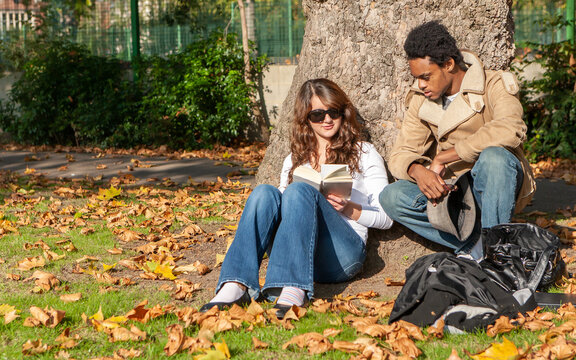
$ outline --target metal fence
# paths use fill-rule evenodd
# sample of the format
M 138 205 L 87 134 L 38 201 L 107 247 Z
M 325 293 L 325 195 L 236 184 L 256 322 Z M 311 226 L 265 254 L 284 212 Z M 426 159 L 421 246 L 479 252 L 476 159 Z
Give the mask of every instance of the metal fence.
M 170 16 L 172 2 L 168 0 L 139 0 L 139 8 L 141 53 L 151 55 L 163 55 L 176 52 L 183 47 L 217 29 L 223 29 L 241 35 L 240 15 L 236 1 L 231 1 L 218 8 L 214 6 L 205 6 L 191 12 L 193 26 L 187 24 L 179 25 L 175 23 L 171 25 L 166 19 Z M 91 11 L 79 21 L 71 21 L 70 16 L 62 16 L 61 25 L 66 28 L 64 32 L 71 41 L 85 44 L 94 54 L 117 57 L 126 60 L 131 60 L 132 39 L 131 34 L 130 0 L 96 0 Z M 255 43 L 260 54 L 267 54 L 274 62 L 295 62 L 301 49 L 305 20 L 303 15 L 300 0 L 255 0 L 254 5 Z M 31 36 L 30 31 L 34 22 L 34 13 L 41 11 L 34 1 L 31 8 L 26 9 L 19 0 L 0 0 L 0 38 L 4 39 L 27 36 Z
M 544 25 L 545 21 L 553 16 L 564 15 L 564 10 L 559 7 L 555 7 L 547 8 L 523 9 L 515 9 L 513 12 L 515 27 L 515 40 L 518 46 L 528 42 L 546 44 L 563 41 L 567 38 L 565 29 L 554 29 Z
M 202 7 L 194 14 L 194 26 L 173 24 L 169 25 L 166 19 L 174 2 L 169 0 L 139 0 L 140 34 L 141 53 L 151 55 L 163 55 L 177 52 L 185 46 L 218 28 L 239 34 L 241 33 L 239 12 L 236 1 L 219 2 L 222 6 L 218 9 L 210 5 Z M 130 0 L 95 0 L 91 11 L 79 21 L 64 15 L 61 20 L 61 25 L 70 40 L 84 44 L 96 54 L 106 56 L 112 56 L 131 61 L 132 40 L 131 35 Z M 305 22 L 300 0 L 254 0 L 255 36 L 257 48 L 260 54 L 267 54 L 274 63 L 295 63 L 301 50 Z M 543 30 L 542 20 L 561 11 L 554 2 L 540 8 L 524 9 L 514 9 L 515 31 L 516 41 L 521 44 L 526 41 L 545 43 L 561 41 L 567 37 L 564 31 Z M 0 39 L 4 40 L 33 35 L 33 25 L 37 23 L 36 15 L 40 10 L 41 2 L 31 1 L 30 7 L 26 9 L 21 0 L 0 0 Z

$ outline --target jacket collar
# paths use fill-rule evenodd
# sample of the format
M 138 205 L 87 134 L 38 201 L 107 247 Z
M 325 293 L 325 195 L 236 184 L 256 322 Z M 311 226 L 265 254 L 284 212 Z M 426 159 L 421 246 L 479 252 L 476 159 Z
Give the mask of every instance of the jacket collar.
M 482 111 L 484 104 L 482 96 L 485 91 L 485 73 L 483 65 L 480 59 L 473 53 L 466 51 L 462 51 L 463 56 L 468 68 L 461 84 L 460 91 L 458 95 L 446 110 L 442 110 L 442 98 L 433 101 L 428 99 L 425 100 L 419 110 L 419 117 L 424 120 L 438 127 L 438 137 L 441 137 L 471 117 L 476 113 Z M 418 81 L 416 80 L 410 90 L 422 93 L 418 86 Z

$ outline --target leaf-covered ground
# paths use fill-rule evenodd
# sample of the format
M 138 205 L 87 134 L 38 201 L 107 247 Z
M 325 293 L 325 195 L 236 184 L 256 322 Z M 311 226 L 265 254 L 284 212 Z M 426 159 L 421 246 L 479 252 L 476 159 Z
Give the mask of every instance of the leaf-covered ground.
M 200 359 L 283 359 L 306 358 L 361 359 L 431 358 L 436 359 L 566 359 L 576 357 L 576 308 L 567 304 L 555 313 L 539 309 L 513 322 L 504 317 L 486 331 L 462 336 L 444 334 L 442 325 L 421 329 L 408 323 L 386 324 L 393 302 L 384 300 L 374 291 L 315 300 L 307 309 L 294 308 L 282 322 L 276 319 L 269 303 L 254 303 L 245 309 L 234 307 L 228 311 L 198 313 L 197 308 L 211 297 L 227 245 L 232 239 L 245 201 L 251 191 L 250 185 L 235 180 L 179 184 L 166 179 L 145 185 L 137 185 L 132 176 L 120 176 L 105 182 L 92 178 L 70 181 L 59 181 L 38 175 L 31 165 L 25 173 L 0 172 L 0 359 L 30 358 L 53 359 L 177 359 L 194 357 Z M 565 244 L 564 255 L 567 262 L 572 263 L 573 245 L 576 238 L 576 208 L 564 208 L 555 213 L 534 212 L 520 215 L 517 220 L 534 222 L 558 234 Z M 191 153 L 185 156 L 211 157 L 219 161 L 236 161 L 252 167 L 258 166 L 263 151 L 252 148 L 220 149 L 211 152 Z M 575 162 L 549 160 L 534 165 L 536 174 L 574 182 Z M 559 290 L 576 293 L 576 280 L 568 277 Z M 150 155 L 179 156 L 160 150 L 146 150 Z M 390 286 L 399 286 L 398 282 L 390 281 Z

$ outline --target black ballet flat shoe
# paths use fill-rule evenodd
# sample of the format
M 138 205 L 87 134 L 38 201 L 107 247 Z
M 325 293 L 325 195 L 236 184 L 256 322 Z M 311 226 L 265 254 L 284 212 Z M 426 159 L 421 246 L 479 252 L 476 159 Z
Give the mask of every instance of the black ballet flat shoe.
M 222 310 L 230 307 L 235 304 L 240 305 L 238 306 L 243 306 L 247 305 L 251 303 L 251 299 L 249 293 L 248 295 L 248 291 L 245 291 L 242 296 L 238 299 L 232 302 L 210 302 L 202 306 L 198 311 L 203 313 L 206 312 L 215 306 L 217 306 L 218 310 Z
M 276 303 L 273 308 L 278 310 L 276 312 L 276 317 L 280 320 L 282 320 L 285 316 L 287 312 L 291 309 L 293 305 L 289 305 L 281 304 Z M 298 307 L 302 307 L 303 308 L 308 306 L 309 300 L 305 297 L 304 303 Z
M 278 320 L 282 320 L 285 316 L 288 311 L 292 308 L 292 305 L 276 304 L 275 304 L 273 308 L 276 309 L 277 309 L 276 314 L 275 314 L 278 319 Z

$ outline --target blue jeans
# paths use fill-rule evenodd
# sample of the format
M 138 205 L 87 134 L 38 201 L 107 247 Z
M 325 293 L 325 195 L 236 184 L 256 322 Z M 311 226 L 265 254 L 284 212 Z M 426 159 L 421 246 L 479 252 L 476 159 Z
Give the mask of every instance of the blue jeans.
M 266 185 L 257 186 L 248 199 L 237 229 L 235 238 L 228 251 L 223 263 L 216 291 L 226 282 L 234 281 L 242 284 L 249 288 L 251 296 L 256 299 L 260 296 L 259 270 L 264 254 L 269 253 L 269 259 L 265 284 L 261 292 L 271 300 L 283 287 L 290 286 L 306 290 L 310 299 L 313 295 L 313 282 L 342 282 L 350 279 L 361 271 L 366 255 L 365 242 L 315 188 L 303 183 L 292 183 L 282 193 L 274 186 Z
M 511 152 L 501 147 L 489 147 L 482 151 L 470 173 L 473 194 L 477 205 L 481 212 L 481 228 L 487 228 L 504 223 L 509 223 L 513 214 L 516 198 L 523 180 L 523 175 L 521 163 Z M 426 210 L 428 200 L 415 183 L 404 180 L 400 180 L 385 187 L 379 197 L 380 203 L 389 216 L 394 220 L 404 225 L 418 234 L 432 241 L 453 249 L 457 252 L 467 252 L 477 240 L 477 233 L 462 243 L 454 235 L 434 229 L 428 221 Z

